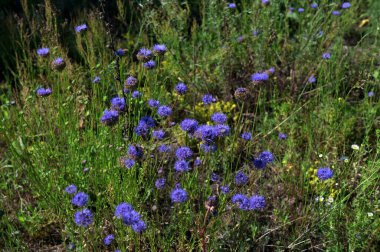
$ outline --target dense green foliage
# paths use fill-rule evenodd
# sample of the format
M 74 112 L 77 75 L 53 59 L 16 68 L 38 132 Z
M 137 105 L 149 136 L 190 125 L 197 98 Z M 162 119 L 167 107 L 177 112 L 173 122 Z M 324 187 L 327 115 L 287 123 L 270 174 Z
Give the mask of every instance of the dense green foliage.
M 8 251 L 36 251 L 60 249 L 75 244 L 76 251 L 113 251 L 117 248 L 123 251 L 282 251 L 286 250 L 379 251 L 380 237 L 380 159 L 380 113 L 379 93 L 380 73 L 378 1 L 351 0 L 351 8 L 341 9 L 341 1 L 319 0 L 319 9 L 310 9 L 311 1 L 273 1 L 269 6 L 257 1 L 239 1 L 235 9 L 228 8 L 225 1 L 145 1 L 137 2 L 116 0 L 113 20 L 98 6 L 84 10 L 67 20 L 62 20 L 48 0 L 43 5 L 29 6 L 23 0 L 23 15 L 4 19 L 9 37 L 0 38 L 1 49 L 11 52 L 2 58 L 2 62 L 10 61 L 4 70 L 4 82 L 0 84 L 0 158 L 0 247 Z M 184 118 L 193 118 L 203 124 L 210 123 L 210 116 L 216 112 L 225 112 L 231 131 L 228 137 L 218 140 L 216 152 L 202 153 L 198 142 L 187 135 L 178 126 Z M 178 175 L 173 168 L 174 154 L 162 155 L 156 151 L 161 143 L 172 144 L 173 149 L 187 144 L 202 161 L 202 166 Z M 78 209 L 70 204 L 71 198 L 64 190 L 71 183 L 91 196 L 88 206 L 94 216 L 94 222 L 88 227 L 75 226 L 73 215 Z M 129 203 L 140 213 L 148 228 L 140 235 L 114 217 L 114 207 L 122 202 Z M 168 136 L 163 142 L 137 136 L 133 130 L 144 115 L 152 116 L 158 125 L 166 130 Z M 167 45 L 168 51 L 164 56 L 155 58 L 158 67 L 152 70 L 145 69 L 135 56 L 140 47 L 150 48 L 157 43 Z M 110 98 L 125 95 L 127 110 L 113 127 L 100 123 L 103 111 L 110 106 Z M 264 195 L 268 206 L 258 211 L 243 211 L 230 201 L 235 193 Z M 129 170 L 120 161 L 126 154 L 130 143 L 142 145 L 145 157 Z M 253 166 L 252 158 L 269 149 L 275 156 L 275 162 L 261 171 Z M 147 104 L 148 99 L 155 99 L 173 108 L 173 116 L 163 120 Z M 188 200 L 182 204 L 172 204 L 169 196 L 177 181 L 188 192 Z M 123 94 L 123 82 L 131 74 L 138 79 L 136 88 L 143 96 L 134 100 L 130 94 Z M 275 72 L 266 83 L 252 84 L 251 74 L 275 67 Z M 209 180 L 212 173 L 218 173 L 231 188 L 229 195 L 220 193 L 219 184 Z M 321 181 L 315 176 L 317 167 L 329 167 L 335 172 L 332 179 Z M 239 169 L 249 175 L 249 182 L 243 186 L 234 186 L 234 176 Z M 63 71 L 53 71 L 50 61 L 61 56 L 67 65 Z M 162 169 L 167 179 L 165 190 L 155 189 L 155 182 Z M 240 100 L 233 95 L 237 87 L 246 87 L 249 91 L 248 99 Z M 174 88 L 178 82 L 187 83 L 188 91 L 183 97 L 175 93 Z M 207 107 L 201 103 L 203 94 L 212 94 L 218 101 Z M 50 87 L 53 93 L 47 97 L 37 97 L 37 87 Z M 218 196 L 218 203 L 212 211 L 208 211 L 207 200 L 210 195 Z M 116 57 L 110 47 L 114 43 L 116 48 L 127 49 L 125 57 Z M 49 58 L 38 57 L 36 50 L 41 47 L 50 47 Z M 109 247 L 103 245 L 104 236 L 115 233 L 115 243 Z M 76 34 L 74 27 L 83 23 L 88 24 L 88 30 Z M 252 140 L 245 142 L 239 136 L 246 131 L 252 133 Z M 321 57 L 326 51 L 332 55 L 328 61 Z M 278 138 L 280 131 L 287 134 L 285 141 Z M 340 10 L 340 16 L 331 15 L 332 10 Z M 100 83 L 92 83 L 96 75 L 100 77 Z M 308 82 L 310 76 L 315 76 L 316 82 Z M 168 127 L 170 122 L 177 122 L 176 126 Z M 301 13 L 296 10 L 301 7 L 306 11 Z

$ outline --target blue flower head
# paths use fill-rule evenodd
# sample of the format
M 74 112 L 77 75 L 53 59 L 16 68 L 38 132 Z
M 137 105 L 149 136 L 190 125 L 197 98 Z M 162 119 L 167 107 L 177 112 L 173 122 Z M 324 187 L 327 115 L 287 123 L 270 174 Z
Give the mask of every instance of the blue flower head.
M 52 92 L 50 88 L 44 89 L 46 88 L 38 88 L 36 91 L 37 96 L 44 97 L 49 96 Z
M 317 3 L 313 3 L 309 6 L 313 9 L 317 9 L 318 8 L 318 4 Z
M 50 51 L 50 49 L 48 48 L 41 48 L 37 49 L 37 55 L 38 55 L 42 57 L 47 57 L 49 55 Z
M 249 205 L 249 200 L 245 195 L 239 194 L 235 194 L 231 199 L 233 204 L 238 204 L 240 209 L 245 210 L 249 210 L 250 204 Z
M 115 238 L 113 234 L 110 234 L 106 236 L 103 241 L 104 245 L 107 246 L 111 245 L 111 244 L 114 240 Z
M 236 7 L 236 4 L 234 3 L 228 3 L 228 8 L 233 9 L 237 8 Z
M 190 158 L 193 154 L 193 153 L 189 147 L 183 146 L 185 147 L 179 147 L 176 151 L 176 157 L 180 160 L 185 160 Z
M 217 148 L 215 144 L 209 143 L 201 143 L 200 148 L 203 152 L 207 153 L 211 152 L 215 152 Z
M 149 101 L 148 99 L 148 106 L 152 108 L 158 108 L 160 104 L 161 103 L 157 100 L 150 99 Z
M 314 75 L 312 75 L 308 78 L 308 82 L 311 83 L 315 83 L 316 81 L 316 79 Z
M 166 183 L 166 179 L 164 178 L 160 178 L 156 180 L 155 183 L 155 187 L 158 189 L 162 189 L 164 188 Z
M 155 52 L 158 55 L 163 55 L 167 52 L 167 48 L 166 45 L 162 44 L 155 44 L 153 47 L 154 54 Z
M 138 52 L 137 55 L 137 59 L 141 61 L 145 62 L 149 61 L 152 57 L 153 55 L 151 51 L 149 49 L 145 48 L 141 48 Z
M 216 100 L 212 95 L 208 94 L 204 95 L 202 98 L 202 102 L 206 105 L 210 104 L 214 102 L 216 102 Z
M 185 160 L 177 160 L 174 165 L 175 171 L 180 172 L 185 172 L 190 170 L 188 162 Z
M 249 200 L 249 205 L 250 210 L 260 210 L 264 208 L 265 208 L 266 204 L 265 198 L 263 196 L 259 195 L 253 195 Z
M 303 13 L 305 11 L 304 8 L 298 8 L 298 12 L 301 13 Z
M 263 169 L 265 168 L 267 163 L 263 160 L 259 158 L 254 158 L 253 161 L 254 166 L 258 169 Z
M 133 99 L 136 99 L 141 97 L 142 96 L 141 92 L 137 91 L 139 90 L 134 90 L 136 91 L 132 92 L 132 95 L 131 95 Z
M 126 55 L 126 51 L 128 50 L 120 48 L 115 51 L 115 55 L 121 57 Z
M 257 73 L 253 73 L 255 74 L 251 75 L 251 80 L 255 82 L 260 82 L 267 81 L 269 79 L 269 75 L 265 72 L 259 72 Z
M 176 92 L 180 95 L 182 95 L 186 93 L 187 89 L 187 88 L 186 84 L 185 84 L 181 82 L 177 84 L 175 88 Z
M 71 203 L 76 206 L 81 207 L 85 206 L 88 203 L 89 197 L 86 193 L 82 192 L 78 192 L 77 195 L 76 193 L 72 199 Z
M 131 211 L 127 211 L 123 214 L 122 219 L 124 224 L 127 225 L 131 225 L 138 222 L 140 219 L 141 218 L 139 213 L 133 209 L 129 210 Z
M 135 232 L 139 234 L 146 230 L 147 227 L 146 224 L 143 220 L 140 220 L 136 222 L 131 225 L 131 226 L 134 231 Z
M 263 160 L 266 164 L 271 163 L 274 161 L 274 156 L 271 152 L 267 151 L 263 151 L 261 154 L 260 152 L 259 159 Z
M 198 157 L 194 160 L 194 166 L 200 166 L 202 163 L 201 159 Z
M 187 198 L 187 194 L 185 190 L 179 187 L 177 187 L 171 191 L 170 197 L 172 202 L 175 203 L 182 203 L 186 201 L 188 197 Z
M 236 185 L 241 186 L 246 184 L 247 182 L 248 184 L 248 177 L 244 172 L 240 171 L 239 170 L 235 176 L 234 181 Z
M 161 140 L 164 139 L 166 133 L 164 132 L 166 131 L 160 130 L 156 130 L 152 132 L 152 134 L 153 138 L 157 140 Z
M 368 97 L 372 97 L 376 94 L 372 91 L 368 92 Z
M 323 52 L 322 58 L 326 60 L 330 59 L 331 57 L 330 53 L 326 52 L 324 54 Z
M 134 145 L 130 145 L 128 148 L 128 155 L 133 159 L 140 159 L 142 158 L 144 153 L 142 148 L 140 146 Z
M 163 105 L 164 106 L 160 106 L 157 111 L 158 115 L 162 117 L 167 117 L 171 115 L 172 114 L 172 110 L 169 106 Z
M 56 70 L 61 71 L 66 67 L 66 64 L 64 60 L 62 59 L 64 58 L 58 57 L 53 60 L 51 64 L 52 68 Z
M 181 129 L 191 134 L 193 134 L 197 128 L 198 126 L 198 122 L 194 119 L 190 119 L 186 118 L 188 119 L 184 119 L 180 124 Z
M 95 84 L 100 82 L 101 78 L 99 76 L 94 76 L 96 77 L 92 80 L 92 84 L 93 82 Z
M 287 139 L 287 135 L 284 133 L 280 132 L 278 136 L 279 139 L 282 140 L 283 140 Z
M 341 15 L 340 14 L 340 11 L 338 11 L 334 10 L 333 12 L 332 10 L 332 15 L 337 16 Z
M 153 69 L 157 66 L 156 65 L 155 61 L 151 60 L 150 60 L 146 62 L 145 61 L 144 66 L 145 68 L 151 70 L 149 69 Z
M 126 87 L 132 87 L 136 85 L 137 81 L 138 80 L 134 77 L 132 76 L 128 76 L 130 77 L 127 77 L 124 83 Z
M 82 24 L 77 26 L 76 25 L 75 30 L 78 34 L 79 33 L 88 29 L 87 25 L 86 24 Z
M 220 188 L 222 193 L 225 194 L 226 194 L 230 192 L 230 189 L 228 185 L 224 185 L 226 186 L 221 186 Z
M 270 1 L 268 0 L 263 0 L 261 1 L 263 5 L 269 5 L 270 3 Z
M 223 124 L 227 121 L 227 117 L 224 113 L 216 112 L 218 113 L 214 113 L 211 117 L 211 120 L 216 123 L 219 124 Z
M 128 169 L 132 168 L 135 164 L 136 163 L 134 159 L 125 159 L 124 162 L 124 166 Z
M 71 185 L 70 185 L 65 188 L 65 192 L 69 194 L 73 194 L 77 192 L 77 187 L 73 184 Z
M 246 141 L 250 141 L 252 138 L 252 134 L 249 132 L 244 132 L 241 134 L 241 138 Z
M 224 137 L 229 135 L 230 131 L 230 127 L 228 125 L 222 124 L 218 124 L 214 126 L 214 130 L 216 135 L 219 137 Z
M 134 210 L 133 209 L 131 205 L 124 202 L 123 202 L 118 205 L 117 205 L 115 209 L 114 214 L 116 218 L 121 219 L 126 213 L 132 211 L 130 210 Z
M 116 124 L 119 115 L 117 111 L 115 110 L 105 110 L 102 117 L 101 118 L 101 122 L 106 125 L 110 126 Z
M 87 209 L 83 209 L 79 211 L 77 211 L 74 215 L 74 222 L 75 222 L 77 226 L 81 227 L 85 227 L 89 225 L 93 222 L 93 219 L 91 211 Z
M 344 2 L 341 6 L 342 9 L 347 9 L 351 7 L 351 4 L 348 2 Z
M 111 106 L 112 104 L 111 108 L 114 110 L 119 111 L 124 111 L 125 109 L 125 99 L 122 97 L 115 97 L 111 99 Z
M 161 153 L 165 153 L 169 152 L 171 148 L 170 147 L 170 146 L 163 144 L 159 146 L 158 151 Z
M 198 127 L 194 134 L 196 138 L 197 138 L 207 143 L 213 142 L 215 139 L 217 135 L 216 134 L 214 127 L 209 125 L 202 125 Z
M 221 179 L 220 175 L 216 174 L 217 173 L 212 173 L 211 176 L 211 181 L 214 182 L 220 182 L 221 180 Z
M 319 179 L 323 181 L 329 179 L 331 179 L 333 176 L 333 171 L 328 167 L 324 167 L 322 168 L 318 168 L 317 172 L 316 174 Z

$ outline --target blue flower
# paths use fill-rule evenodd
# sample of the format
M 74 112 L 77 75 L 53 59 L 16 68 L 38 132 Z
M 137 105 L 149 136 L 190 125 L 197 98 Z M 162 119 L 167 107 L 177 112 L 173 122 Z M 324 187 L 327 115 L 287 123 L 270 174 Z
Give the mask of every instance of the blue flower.
M 131 87 L 135 86 L 136 82 L 137 84 L 137 79 L 135 77 L 131 76 L 130 76 L 128 77 L 127 77 L 124 83 L 126 87 Z
M 197 138 L 207 143 L 213 142 L 215 139 L 217 135 L 216 134 L 214 127 L 209 125 L 202 125 L 198 127 L 194 134 L 196 138 Z
M 103 241 L 104 245 L 108 246 L 113 242 L 115 238 L 113 234 L 110 234 L 106 236 Z
M 245 210 L 249 210 L 250 204 L 249 205 L 249 200 L 245 195 L 239 194 L 235 194 L 232 198 L 231 200 L 233 204 L 238 204 L 240 208 L 240 209 Z
M 308 78 L 308 82 L 311 83 L 315 83 L 316 81 L 316 79 L 314 75 L 312 75 Z
M 212 173 L 211 176 L 211 181 L 214 182 L 220 182 L 221 180 L 221 179 L 220 175 L 216 174 L 217 173 Z
M 132 92 L 132 96 L 131 94 L 132 98 L 136 99 L 142 96 L 141 92 L 140 92 L 136 90 L 137 91 Z
M 139 213 L 133 209 L 129 210 L 131 211 L 126 211 L 122 216 L 123 223 L 126 225 L 131 225 L 138 222 L 140 219 L 141 218 Z
M 317 172 L 316 174 L 319 179 L 323 181 L 329 179 L 333 177 L 333 171 L 328 167 L 324 167 L 322 168 L 318 168 Z
M 351 7 L 351 4 L 348 2 L 344 2 L 341 7 L 342 9 L 346 9 Z
M 176 157 L 180 160 L 185 160 L 190 158 L 193 154 L 193 153 L 189 147 L 183 146 L 185 147 L 179 147 L 176 151 Z
M 189 166 L 187 161 L 183 160 L 177 160 L 174 165 L 175 170 L 178 172 L 185 172 L 190 170 Z
M 115 55 L 120 57 L 125 56 L 127 50 L 125 49 L 120 48 L 115 51 Z
M 144 153 L 142 148 L 140 146 L 134 145 L 130 145 L 128 148 L 128 155 L 133 159 L 140 159 L 142 158 Z
M 162 117 L 167 117 L 171 115 L 172 114 L 172 110 L 169 106 L 163 105 L 164 106 L 160 106 L 157 111 L 158 115 Z
M 151 60 L 149 60 L 149 61 L 144 63 L 144 67 L 147 69 L 153 69 L 157 66 L 156 65 L 155 61 Z
M 78 34 L 79 33 L 88 29 L 87 25 L 86 24 L 82 24 L 77 26 L 76 25 L 75 30 Z
M 324 54 L 323 52 L 322 58 L 327 60 L 331 58 L 331 57 L 330 53 L 326 52 Z
M 71 203 L 76 206 L 81 207 L 85 206 L 88 203 L 89 197 L 86 193 L 82 192 L 78 192 L 72 199 Z
M 219 113 L 215 113 L 211 116 L 211 120 L 216 123 L 219 124 L 224 124 L 227 120 L 227 116 L 223 113 L 217 112 Z
M 254 158 L 253 161 L 254 166 L 258 169 L 264 169 L 266 166 L 266 162 L 263 160 L 259 158 Z
M 332 10 L 332 15 L 339 16 L 340 14 L 340 12 L 335 10 L 333 12 Z
M 152 107 L 153 108 L 158 108 L 160 104 L 161 103 L 157 100 L 150 99 L 149 101 L 148 99 L 148 106 Z
M 116 218 L 121 219 L 126 213 L 132 211 L 130 210 L 134 210 L 133 209 L 131 205 L 124 202 L 120 203 L 120 204 L 116 206 L 114 214 Z
M 146 62 L 149 61 L 152 56 L 153 56 L 151 51 L 149 49 L 145 48 L 142 48 L 138 51 L 137 56 L 138 60 Z
M 92 84 L 93 82 L 95 84 L 100 82 L 101 78 L 99 76 L 94 76 L 96 77 L 92 80 Z
M 164 139 L 165 135 L 165 131 L 161 130 L 155 130 L 157 131 L 153 131 L 152 134 L 153 138 L 157 140 L 161 140 Z
M 299 8 L 298 11 L 299 13 L 303 13 L 305 11 L 304 8 Z
M 77 187 L 73 184 L 71 185 L 70 185 L 65 188 L 65 192 L 69 194 L 73 194 L 77 192 Z
M 234 181 L 236 185 L 241 186 L 246 184 L 247 182 L 248 184 L 248 177 L 244 172 L 240 171 L 239 170 L 235 176 Z
M 202 98 L 202 102 L 206 105 L 210 104 L 216 101 L 216 100 L 212 95 L 208 94 L 204 95 Z
M 45 89 L 43 88 L 38 88 L 36 91 L 37 96 L 44 97 L 49 96 L 52 92 L 50 88 Z
M 221 186 L 220 188 L 222 193 L 225 194 L 226 194 L 230 192 L 230 189 L 228 185 L 224 185 L 226 186 Z
M 263 3 L 261 4 L 268 5 L 270 4 L 270 1 L 268 0 L 262 0 L 261 2 Z
M 48 48 L 40 48 L 38 49 L 37 50 L 37 54 L 42 57 L 47 57 L 49 55 L 50 51 L 50 49 Z
M 233 9 L 237 8 L 236 7 L 236 4 L 234 3 L 228 3 L 228 8 Z
M 176 92 L 180 95 L 182 95 L 186 93 L 187 89 L 187 88 L 186 84 L 185 84 L 181 82 L 177 84 L 175 88 Z
M 368 97 L 372 97 L 376 94 L 372 91 L 368 92 Z
M 156 54 L 160 55 L 164 55 L 167 51 L 167 49 L 166 45 L 162 44 L 156 44 L 153 46 L 153 50 Z
M 200 158 L 198 156 L 194 161 L 194 166 L 200 166 L 202 163 Z
M 170 146 L 163 144 L 159 146 L 158 150 L 160 153 L 164 153 L 169 152 L 171 148 L 170 147 Z
M 128 169 L 132 168 L 135 164 L 135 160 L 133 159 L 125 159 L 124 162 L 125 167 Z
M 64 58 L 58 57 L 53 60 L 51 64 L 52 68 L 56 70 L 61 71 L 66 67 L 66 64 L 64 60 L 62 59 Z
M 161 178 L 157 179 L 155 183 L 155 187 L 158 189 L 162 189 L 164 188 L 166 183 L 166 179 L 164 178 Z
M 91 211 L 87 209 L 83 209 L 79 211 L 77 211 L 74 215 L 74 222 L 75 222 L 77 226 L 81 227 L 85 227 L 89 225 L 93 222 L 93 219 Z
M 253 73 L 255 74 L 251 75 L 251 80 L 255 82 L 260 82 L 267 81 L 269 79 L 269 75 L 267 73 L 263 72 L 259 72 L 257 73 Z
M 279 139 L 282 140 L 283 140 L 287 139 L 287 135 L 284 133 L 280 132 L 278 136 Z
M 142 220 L 140 220 L 136 222 L 131 225 L 131 226 L 134 231 L 135 232 L 140 234 L 141 233 L 146 230 L 147 227 L 145 222 Z
M 317 3 L 313 3 L 309 6 L 313 9 L 317 9 L 318 8 L 318 4 Z
M 187 198 L 187 194 L 185 190 L 179 187 L 177 187 L 171 191 L 170 197 L 172 202 L 175 203 L 182 203 L 186 201 L 188 197 Z
M 144 116 L 140 119 L 140 123 L 145 123 L 148 127 L 152 128 L 155 127 L 155 123 L 154 119 L 153 119 L 149 116 Z
M 229 135 L 230 131 L 230 127 L 228 125 L 222 124 L 218 124 L 214 126 L 214 130 L 216 135 L 219 137 L 224 137 Z
M 209 143 L 202 143 L 200 146 L 201 150 L 206 153 L 211 152 L 215 152 L 217 148 L 215 144 Z
M 194 133 L 198 126 L 198 122 L 194 119 L 189 119 L 187 118 L 183 120 L 180 124 L 181 129 L 191 134 Z
M 249 132 L 244 132 L 241 134 L 241 138 L 246 141 L 250 141 L 252 138 L 252 134 Z
M 266 164 L 271 163 L 274 161 L 274 156 L 271 152 L 267 151 L 263 151 L 259 156 L 259 159 L 263 160 Z
M 112 104 L 111 108 L 114 110 L 119 111 L 124 111 L 125 107 L 125 99 L 122 97 L 115 97 L 111 99 L 111 106 Z
M 105 110 L 102 117 L 101 118 L 101 122 L 106 125 L 113 125 L 117 122 L 119 114 L 118 113 L 116 110 Z
M 249 200 L 249 205 L 250 210 L 259 210 L 265 208 L 266 204 L 265 198 L 263 196 L 259 195 L 253 195 Z

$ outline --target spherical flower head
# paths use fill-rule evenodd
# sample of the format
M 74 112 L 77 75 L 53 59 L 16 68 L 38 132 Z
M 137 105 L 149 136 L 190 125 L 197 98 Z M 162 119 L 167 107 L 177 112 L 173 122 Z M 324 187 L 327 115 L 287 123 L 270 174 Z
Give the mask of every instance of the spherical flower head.
M 49 96 L 52 92 L 50 88 L 44 89 L 46 88 L 38 88 L 36 91 L 37 96 L 44 97 Z
M 197 138 L 207 143 L 213 142 L 215 139 L 217 135 L 216 134 L 214 127 L 209 125 L 202 125 L 198 127 L 194 134 L 196 138 Z
M 73 194 L 77 192 L 77 187 L 73 184 L 71 185 L 70 185 L 65 188 L 65 192 L 69 194 Z
M 228 8 L 233 9 L 237 8 L 236 7 L 236 4 L 234 3 L 228 3 Z
M 134 232 L 135 232 L 139 234 L 146 230 L 147 227 L 145 222 L 143 220 L 139 220 L 139 221 L 131 225 L 132 228 Z
M 159 146 L 158 151 L 161 153 L 165 153 L 169 152 L 171 148 L 170 147 L 170 146 L 163 144 Z
M 312 75 L 308 78 L 308 82 L 311 83 L 315 83 L 316 81 L 316 79 L 314 75 Z
M 140 92 L 136 90 L 137 91 L 132 92 L 131 97 L 132 95 L 132 98 L 136 99 L 142 96 L 141 92 Z
M 190 158 L 193 154 L 192 150 L 188 147 L 184 146 L 185 147 L 179 147 L 176 151 L 176 157 L 180 160 L 185 160 Z
M 304 8 L 298 8 L 298 12 L 301 13 L 303 13 L 305 11 Z
M 49 55 L 50 51 L 50 49 L 48 48 L 41 48 L 37 49 L 37 55 L 38 55 L 42 57 L 47 57 Z
M 125 159 L 124 162 L 124 166 L 128 169 L 132 168 L 135 164 L 136 163 L 134 159 Z
M 351 7 L 351 4 L 348 2 L 344 2 L 341 6 L 342 9 L 346 9 Z
M 156 180 L 155 183 L 155 187 L 158 189 L 162 189 L 164 188 L 166 183 L 166 179 L 164 178 L 160 178 Z
M 264 208 L 265 208 L 266 204 L 265 198 L 263 196 L 259 195 L 253 195 L 249 200 L 250 210 L 260 210 Z
M 246 141 L 250 141 L 252 138 L 252 134 L 249 132 L 244 132 L 241 134 L 241 138 Z
M 200 145 L 200 149 L 204 152 L 207 153 L 211 152 L 215 152 L 217 148 L 215 144 L 209 143 L 203 143 Z
M 214 130 L 216 135 L 219 137 L 225 137 L 229 135 L 230 131 L 230 127 L 228 125 L 222 124 L 218 124 L 214 126 Z
M 250 204 L 249 205 L 249 200 L 245 195 L 239 194 L 235 194 L 232 198 L 232 200 L 231 198 L 233 204 L 238 204 L 240 208 L 240 209 L 245 210 L 249 210 Z
M 331 179 L 333 176 L 333 172 L 330 168 L 326 167 L 323 167 L 318 169 L 316 174 L 319 179 L 323 181 L 329 179 Z
M 340 14 L 340 11 L 338 11 L 334 10 L 333 12 L 332 10 L 332 15 L 337 16 L 341 15 Z
M 122 217 L 123 223 L 126 225 L 132 225 L 140 220 L 140 214 L 136 211 L 133 208 L 132 210 L 125 212 Z
M 148 99 L 148 106 L 152 108 L 158 108 L 160 104 L 161 103 L 157 100 L 150 99 L 149 101 Z
M 322 58 L 326 60 L 330 59 L 331 58 L 331 54 L 327 52 L 325 52 L 324 54 L 323 52 Z
M 142 158 L 144 153 L 142 148 L 140 146 L 134 145 L 130 145 L 128 148 L 128 155 L 133 159 L 140 159 Z
M 118 49 L 114 52 L 116 56 L 121 57 L 126 55 L 126 51 L 128 50 L 120 48 Z
M 101 79 L 99 76 L 96 76 L 92 81 L 93 84 L 99 83 Z
M 317 3 L 313 3 L 309 6 L 313 9 L 317 9 L 318 8 L 318 4 Z
M 138 52 L 137 55 L 137 59 L 141 61 L 145 62 L 149 61 L 152 57 L 153 55 L 151 51 L 149 49 L 145 48 L 141 48 Z
M 93 221 L 93 217 L 91 211 L 88 209 L 83 209 L 79 211 L 77 211 L 74 215 L 74 222 L 75 222 L 77 226 L 82 227 L 86 227 L 92 223 Z
M 247 88 L 240 87 L 236 89 L 234 93 L 235 97 L 238 99 L 242 100 L 246 99 L 249 93 Z
M 124 83 L 127 88 L 135 86 L 137 82 L 137 79 L 135 77 L 131 76 L 130 76 L 128 77 L 127 77 Z
M 275 69 L 276 68 L 272 67 L 270 68 L 265 72 L 269 75 L 273 75 L 275 73 Z
M 167 117 L 171 115 L 172 114 L 172 110 L 169 106 L 163 105 L 164 106 L 160 106 L 157 111 L 158 115 L 162 117 Z
M 151 60 L 150 60 L 146 62 L 145 61 L 144 66 L 145 68 L 151 70 L 149 69 L 153 69 L 157 66 L 156 65 L 155 61 Z
M 104 245 L 107 246 L 111 245 L 111 244 L 114 240 L 115 238 L 113 234 L 110 234 L 106 236 L 103 241 Z
M 175 88 L 176 92 L 180 95 L 182 95 L 186 93 L 187 89 L 187 88 L 186 84 L 185 84 L 181 82 L 177 84 Z
M 270 1 L 268 0 L 263 0 L 261 1 L 263 5 L 269 5 L 270 3 Z
M 194 160 L 194 166 L 200 166 L 202 163 L 201 159 L 198 157 Z
M 110 126 L 116 124 L 116 123 L 118 119 L 118 115 L 119 117 L 118 111 L 114 110 L 105 110 L 102 117 L 101 118 L 101 122 L 106 125 Z
M 62 71 L 66 66 L 66 64 L 64 60 L 60 57 L 57 57 L 59 58 L 55 58 L 52 62 L 51 65 L 53 69 L 60 71 Z
M 145 123 L 146 122 L 140 120 L 139 124 L 135 127 L 134 131 L 138 137 L 139 136 L 146 137 L 148 134 L 150 130 L 150 129 L 149 125 Z
M 76 25 L 75 30 L 78 34 L 79 33 L 88 29 L 87 25 L 86 24 L 82 24 L 77 26 Z
M 115 209 L 114 214 L 116 218 L 120 219 L 127 213 L 133 210 L 132 206 L 131 205 L 124 202 L 121 203 L 115 207 Z
M 376 94 L 372 91 L 368 92 L 368 97 L 372 97 Z
M 278 136 L 279 139 L 282 140 L 283 140 L 287 139 L 287 135 L 284 133 L 280 132 Z
M 184 160 L 177 160 L 174 165 L 175 171 L 180 172 L 185 172 L 190 170 L 188 162 Z
M 198 126 L 198 122 L 194 119 L 190 119 L 186 118 L 188 119 L 184 119 L 180 124 L 181 129 L 191 134 L 194 133 Z
M 187 199 L 188 198 L 187 194 L 185 190 L 181 188 L 176 188 L 172 190 L 170 196 L 172 202 L 175 203 L 184 203 Z
M 241 186 L 246 184 L 247 182 L 248 184 L 248 179 L 249 179 L 247 175 L 243 172 L 242 171 L 238 171 L 236 175 L 235 176 L 234 181 L 236 185 Z
M 154 119 L 153 119 L 149 116 L 144 116 L 140 119 L 140 123 L 145 123 L 148 127 L 152 128 L 155 127 L 155 123 Z
M 227 117 L 224 113 L 216 112 L 218 113 L 214 113 L 211 117 L 211 120 L 216 123 L 219 124 L 223 124 L 227 121 Z
M 221 179 L 220 175 L 216 174 L 217 173 L 212 173 L 211 176 L 211 178 L 210 178 L 212 182 L 220 182 L 221 180 Z
M 226 194 L 230 192 L 230 189 L 228 185 L 224 185 L 226 186 L 221 186 L 220 188 L 222 193 L 225 194 Z
M 81 207 L 85 206 L 88 203 L 89 197 L 86 193 L 82 192 L 78 192 L 77 195 L 76 193 L 72 199 L 71 203 L 76 206 Z
M 266 167 L 267 163 L 263 160 L 259 158 L 254 158 L 253 161 L 254 166 L 258 169 L 264 169 Z
M 163 55 L 167 52 L 167 48 L 166 45 L 162 44 L 155 44 L 153 47 L 153 52 L 158 55 Z
M 256 73 L 255 72 L 252 76 L 251 74 L 251 80 L 255 82 L 263 82 L 268 80 L 269 79 L 269 75 L 267 73 L 263 72 L 260 73 L 260 72 Z
M 212 103 L 216 101 L 216 100 L 212 95 L 208 94 L 207 94 L 202 97 L 202 101 L 204 104 L 205 105 L 211 104 Z
M 111 108 L 114 110 L 119 111 L 124 111 L 125 109 L 125 99 L 122 97 L 115 97 L 111 99 L 111 106 L 112 104 Z
M 152 134 L 153 138 L 157 140 L 161 140 L 164 139 L 165 135 L 166 135 L 165 131 L 161 130 L 156 130 L 152 132 Z
M 267 151 L 263 151 L 261 154 L 260 152 L 259 159 L 263 160 L 266 164 L 271 163 L 274 161 L 274 156 L 271 152 Z

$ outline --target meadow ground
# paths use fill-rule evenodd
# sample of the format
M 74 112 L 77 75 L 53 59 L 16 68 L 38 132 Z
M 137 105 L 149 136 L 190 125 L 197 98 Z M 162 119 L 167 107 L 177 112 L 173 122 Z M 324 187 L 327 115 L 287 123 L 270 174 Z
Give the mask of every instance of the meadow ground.
M 81 3 L 46 1 L 22 1 L 14 10 L 5 4 L 0 5 L 1 28 L 0 47 L 2 74 L 0 78 L 0 250 L 5 251 L 380 251 L 380 243 L 380 143 L 380 41 L 380 1 L 300 0 L 259 0 L 230 2 L 210 0 L 194 1 L 90 1 Z

